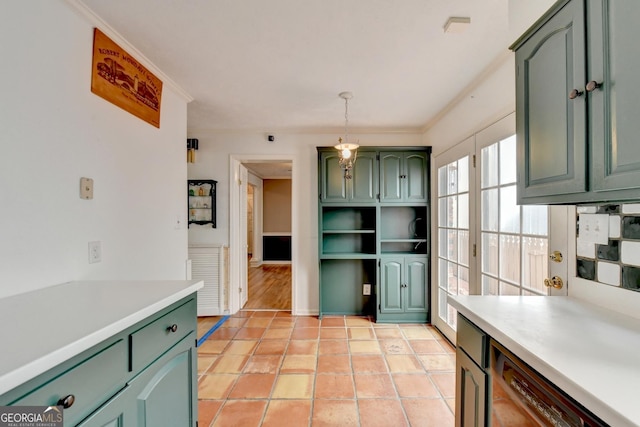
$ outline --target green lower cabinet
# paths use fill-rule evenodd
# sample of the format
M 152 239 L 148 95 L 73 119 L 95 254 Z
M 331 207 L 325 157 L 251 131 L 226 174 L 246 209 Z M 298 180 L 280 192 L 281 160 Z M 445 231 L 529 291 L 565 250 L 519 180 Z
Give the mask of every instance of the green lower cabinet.
M 380 270 L 379 307 L 377 318 L 377 322 L 425 322 L 427 318 L 428 305 L 427 294 L 428 272 L 428 260 L 426 256 L 395 256 L 380 258 Z
M 197 420 L 197 358 L 195 345 L 196 339 L 196 300 L 193 295 L 179 301 L 36 377 L 0 396 L 0 406 L 53 406 L 63 399 L 72 402 L 64 411 L 64 426 L 99 427 L 119 427 L 168 426 L 195 427 Z
M 80 427 L 87 427 L 91 426 L 100 427 L 117 427 L 136 426 L 136 415 L 135 404 L 133 400 L 133 390 L 128 386 L 85 420 L 77 426 Z
M 462 349 L 458 348 L 456 352 L 456 418 L 455 423 L 456 427 L 484 427 L 486 424 L 487 388 L 488 376 L 483 369 L 477 366 L 474 362 Z
M 196 353 L 192 344 L 196 338 L 195 333 L 191 333 L 179 344 L 150 366 L 131 382 L 132 387 L 137 393 L 135 400 L 137 408 L 137 422 L 133 425 L 141 427 L 165 426 L 195 426 L 197 418 L 196 383 Z
M 193 343 L 197 337 L 193 332 L 130 381 L 124 389 L 99 409 L 77 426 L 82 427 L 140 427 L 165 426 L 195 426 L 197 418 L 196 383 L 196 355 Z

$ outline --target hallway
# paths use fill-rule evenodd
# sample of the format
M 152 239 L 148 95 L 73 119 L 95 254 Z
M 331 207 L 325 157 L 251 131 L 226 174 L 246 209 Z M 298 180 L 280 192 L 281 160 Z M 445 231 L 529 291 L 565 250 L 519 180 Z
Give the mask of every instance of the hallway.
M 260 309 L 283 310 L 291 310 L 292 274 L 292 270 L 291 265 L 280 264 L 276 265 L 264 265 L 248 269 L 248 300 L 243 309 L 262 310 Z

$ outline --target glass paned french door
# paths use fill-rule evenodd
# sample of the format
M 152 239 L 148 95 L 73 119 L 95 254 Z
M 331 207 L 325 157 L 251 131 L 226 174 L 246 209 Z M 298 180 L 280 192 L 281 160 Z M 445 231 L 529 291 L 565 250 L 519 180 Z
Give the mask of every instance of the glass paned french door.
M 437 254 L 438 270 L 438 317 L 451 328 L 455 330 L 456 326 L 457 311 L 447 303 L 447 295 L 469 295 L 470 262 L 469 257 L 470 234 L 469 167 L 470 156 L 465 156 L 438 168 L 438 250 Z
M 548 206 L 517 206 L 516 189 L 516 137 L 512 136 L 481 149 L 480 197 L 481 205 L 481 273 L 482 295 L 546 295 L 548 291 L 543 284 L 548 271 Z

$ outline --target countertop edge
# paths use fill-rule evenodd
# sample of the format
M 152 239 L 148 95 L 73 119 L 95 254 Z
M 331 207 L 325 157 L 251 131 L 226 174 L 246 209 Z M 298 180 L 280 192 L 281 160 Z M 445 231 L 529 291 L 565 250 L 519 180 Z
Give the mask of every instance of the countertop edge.
M 568 394 L 610 425 L 635 427 L 637 424 L 583 388 L 573 380 L 536 355 L 517 341 L 478 315 L 471 309 L 453 297 L 448 299 L 449 303 L 473 323 L 521 359 L 546 378 L 560 378 L 564 381 L 554 381 L 558 387 L 562 388 Z M 579 300 L 575 303 L 590 305 L 587 303 Z M 564 298 L 562 297 L 548 297 L 552 298 Z
M 125 317 L 104 327 L 38 359 L 32 361 L 0 377 L 0 395 L 8 392 L 54 367 L 89 349 L 114 335 L 119 333 L 185 297 L 195 293 L 205 285 L 202 281 L 198 282 L 188 286 Z

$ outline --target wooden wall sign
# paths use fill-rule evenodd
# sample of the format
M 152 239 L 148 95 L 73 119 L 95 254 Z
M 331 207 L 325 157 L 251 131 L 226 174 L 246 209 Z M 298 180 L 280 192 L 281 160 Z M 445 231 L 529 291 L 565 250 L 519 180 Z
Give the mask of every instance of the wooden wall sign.
M 147 122 L 159 128 L 160 124 L 160 112 L 162 89 L 162 81 L 148 70 L 97 28 L 95 28 L 94 33 L 91 87 L 92 92 Z

